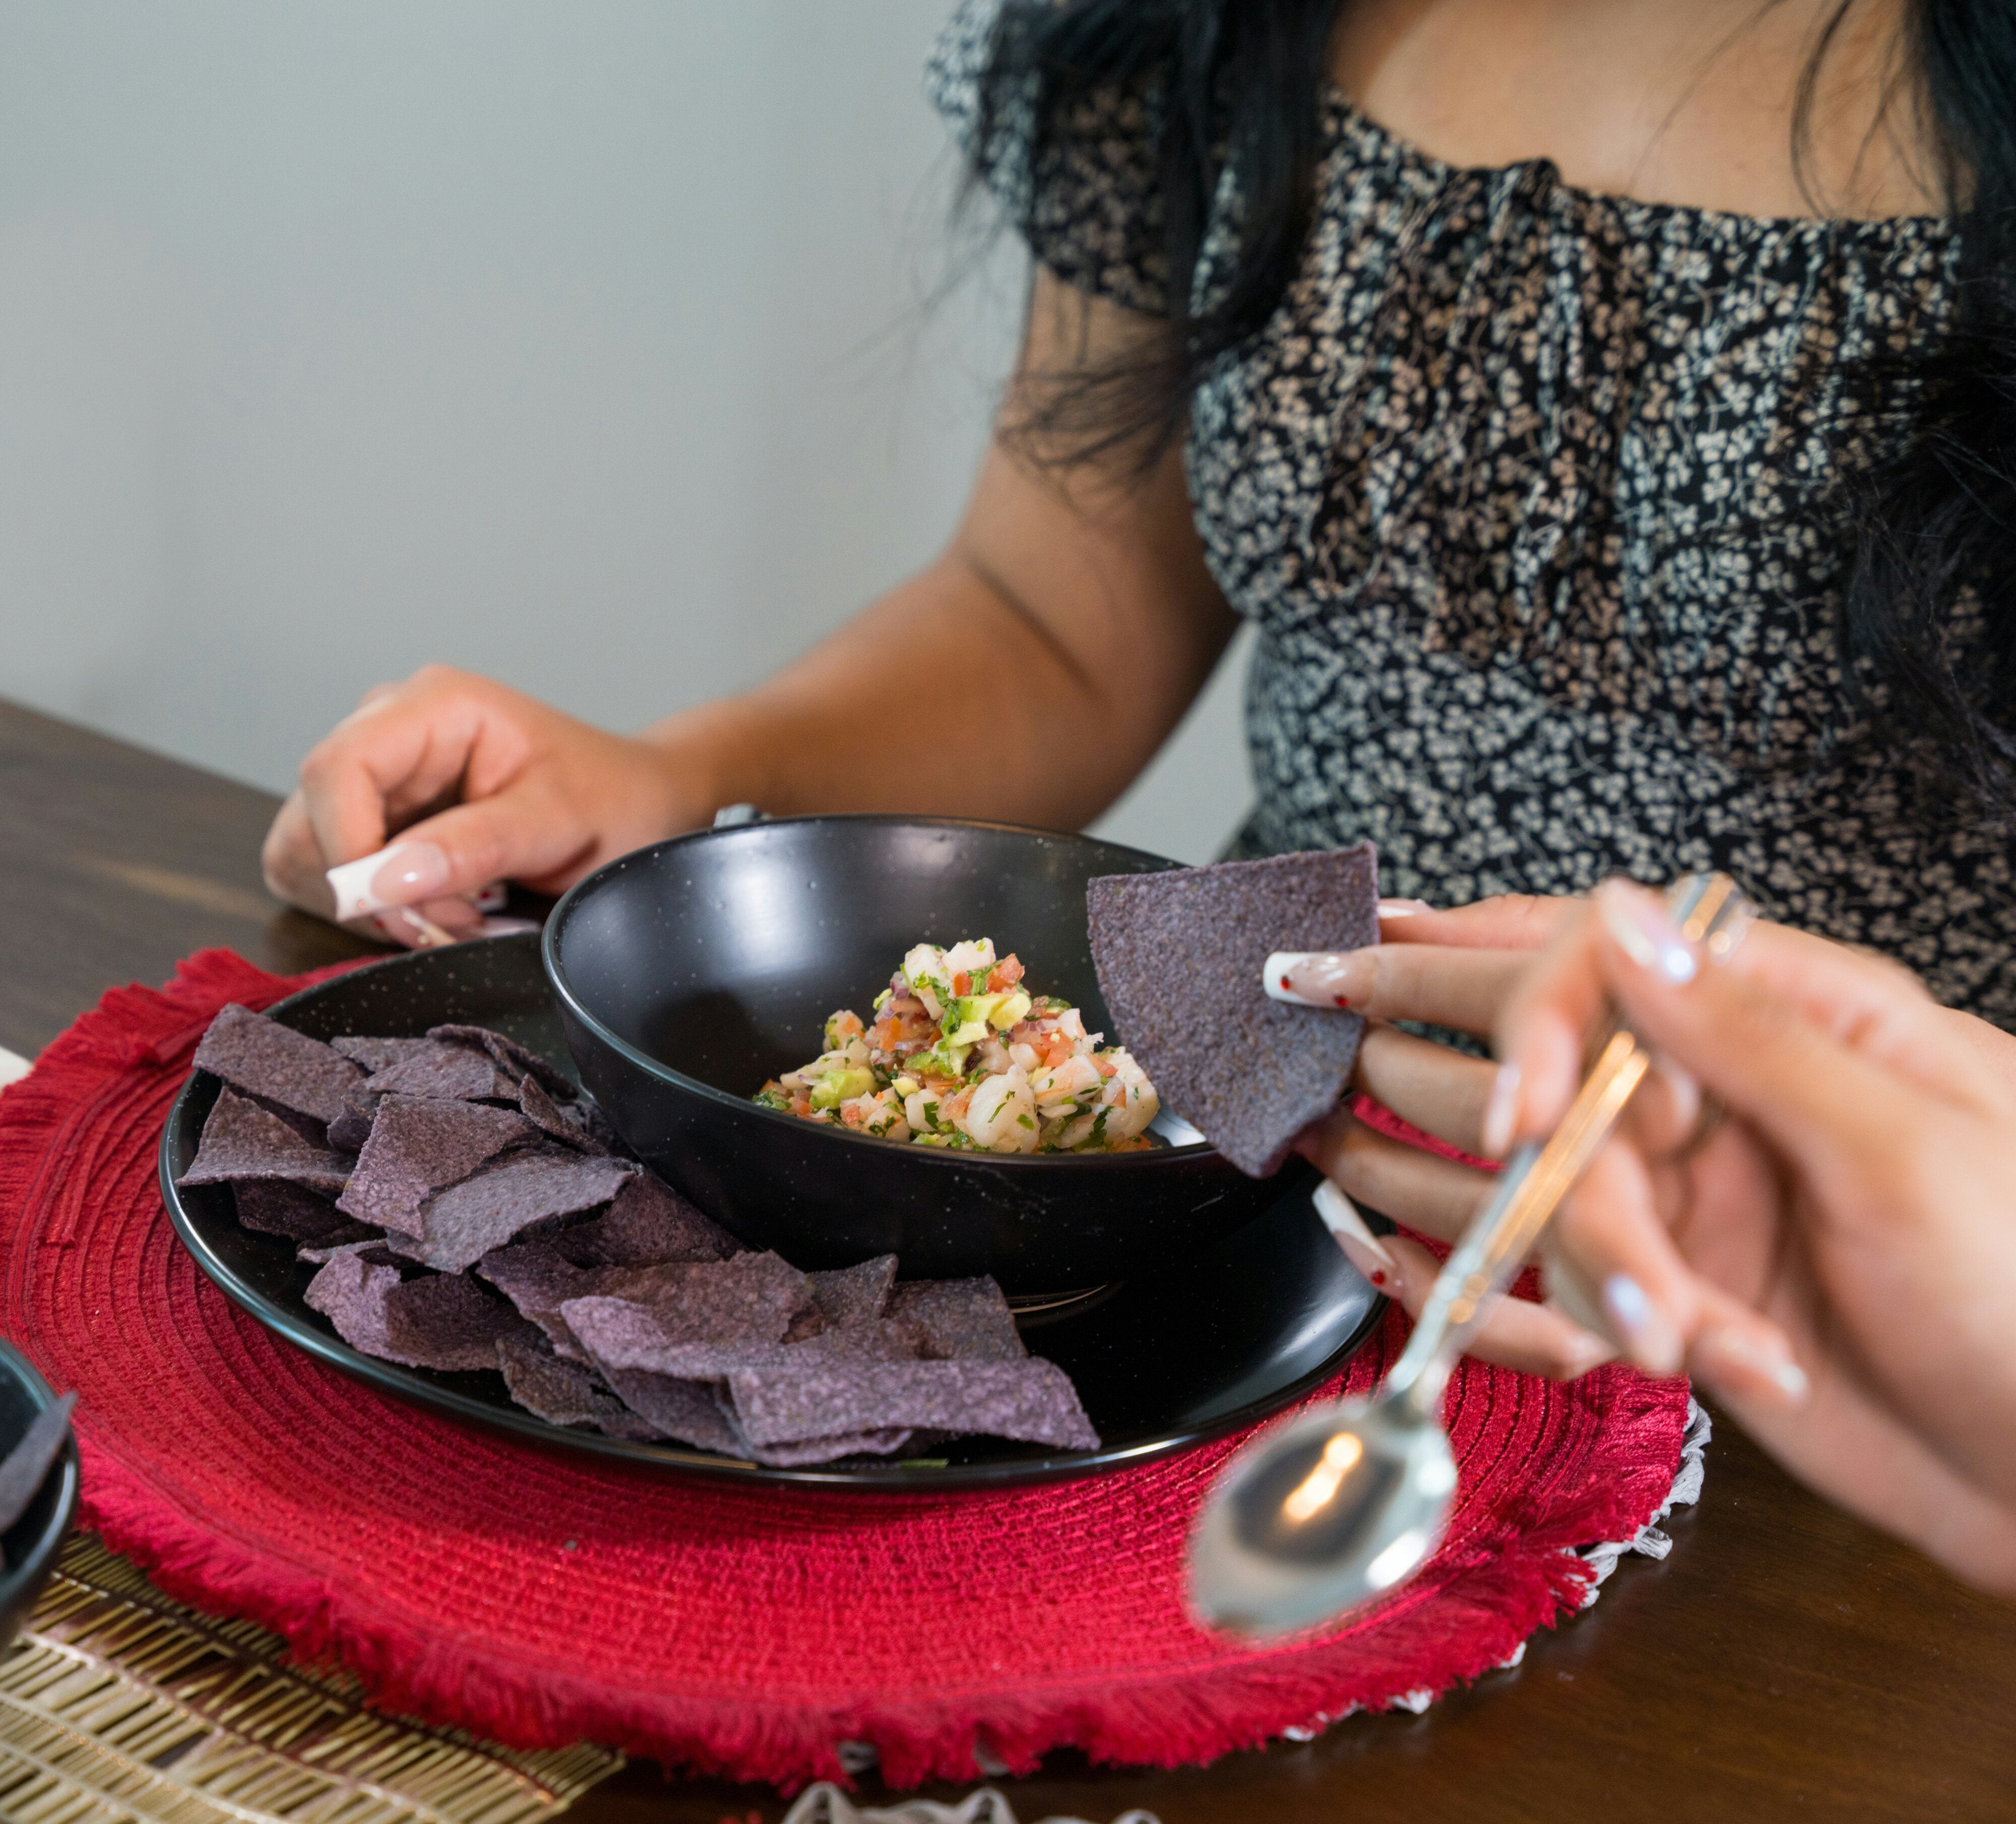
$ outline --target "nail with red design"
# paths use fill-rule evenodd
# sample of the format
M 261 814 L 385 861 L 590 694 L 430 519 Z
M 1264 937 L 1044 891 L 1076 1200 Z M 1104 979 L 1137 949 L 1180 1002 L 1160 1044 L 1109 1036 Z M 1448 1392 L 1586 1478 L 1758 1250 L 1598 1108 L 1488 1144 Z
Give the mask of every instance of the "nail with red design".
M 1396 1256 L 1374 1235 L 1346 1195 L 1327 1178 L 1317 1185 L 1312 1200 L 1319 1214 L 1354 1268 L 1377 1289 L 1397 1297 L 1404 1287 L 1404 1275 Z
M 1297 1005 L 1347 1009 L 1369 997 L 1373 963 L 1367 951 L 1338 952 L 1275 952 L 1269 956 L 1263 967 L 1262 984 L 1267 995 L 1277 1001 Z

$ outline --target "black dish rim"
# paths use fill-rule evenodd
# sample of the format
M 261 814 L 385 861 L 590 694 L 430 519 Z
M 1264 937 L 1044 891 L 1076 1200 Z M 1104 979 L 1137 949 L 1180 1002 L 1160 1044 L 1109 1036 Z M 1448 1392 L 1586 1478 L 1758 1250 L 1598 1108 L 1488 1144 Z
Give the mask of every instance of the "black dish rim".
M 563 1455 L 711 1480 L 760 1487 L 787 1486 L 871 1498 L 980 1493 L 1088 1478 L 1175 1455 L 1239 1431 L 1283 1410 L 1332 1379 L 1364 1344 L 1380 1322 L 1388 1301 L 1374 1296 L 1361 1319 L 1332 1353 L 1315 1368 L 1248 1403 L 1201 1423 L 1121 1445 L 944 1466 L 776 1468 L 704 1453 L 669 1444 L 617 1439 L 585 1429 L 553 1426 L 517 1408 L 478 1400 L 411 1369 L 362 1355 L 244 1282 L 211 1248 L 185 1207 L 174 1180 L 173 1142 L 195 1098 L 214 1094 L 221 1081 L 207 1071 L 193 1070 L 169 1108 L 157 1151 L 159 1189 L 175 1232 L 202 1272 L 234 1303 L 268 1329 L 333 1369 L 395 1398 Z M 401 966 L 434 952 L 391 955 L 298 990 L 265 1010 L 275 1016 L 337 982 Z M 474 943 L 522 944 L 524 937 L 508 936 Z
M 60 1479 L 52 1520 L 24 1558 L 0 1570 L 0 1609 L 9 1608 L 23 1592 L 38 1588 L 51 1569 L 74 1522 L 81 1489 L 81 1463 L 74 1423 L 68 1431 L 55 1471 Z M 15 1345 L 0 1338 L 0 1372 L 23 1386 L 34 1402 L 38 1412 L 49 1410 L 59 1397 L 34 1363 Z

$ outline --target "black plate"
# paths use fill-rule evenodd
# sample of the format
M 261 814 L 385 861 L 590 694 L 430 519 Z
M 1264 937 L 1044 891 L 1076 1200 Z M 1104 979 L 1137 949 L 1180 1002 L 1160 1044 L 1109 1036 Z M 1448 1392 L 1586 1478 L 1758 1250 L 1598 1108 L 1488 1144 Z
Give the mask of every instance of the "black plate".
M 1060 1452 L 990 1439 L 945 1446 L 943 1468 L 868 1463 L 781 1470 L 545 1424 L 509 1402 L 499 1375 L 409 1370 L 353 1351 L 302 1299 L 314 1268 L 296 1262 L 291 1243 L 240 1228 L 226 1186 L 177 1188 L 219 1088 L 216 1077 L 198 1071 L 178 1097 L 164 1128 L 160 1157 L 162 1192 L 177 1232 L 204 1272 L 236 1303 L 278 1334 L 355 1377 L 418 1405 L 553 1448 L 725 1479 L 873 1491 L 1001 1487 L 1079 1477 L 1166 1454 L 1244 1426 L 1291 1402 L 1337 1372 L 1371 1330 L 1384 1302 L 1352 1268 L 1324 1229 L 1309 1196 L 1314 1176 L 1301 1170 L 1260 1217 L 1232 1237 L 1060 1313 L 1031 1313 L 1022 1320 L 1032 1349 L 1070 1372 L 1104 1446 L 1096 1452 Z M 450 1020 L 488 1024 L 531 1045 L 571 1074 L 571 1062 L 542 973 L 537 937 L 523 935 L 389 959 L 302 991 L 272 1009 L 276 1019 L 312 1035 L 416 1034 Z

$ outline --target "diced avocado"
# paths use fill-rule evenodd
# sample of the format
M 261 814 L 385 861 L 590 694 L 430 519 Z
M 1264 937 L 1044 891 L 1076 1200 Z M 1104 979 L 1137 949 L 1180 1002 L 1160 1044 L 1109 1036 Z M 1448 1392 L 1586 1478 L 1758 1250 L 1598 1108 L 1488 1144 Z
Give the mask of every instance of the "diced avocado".
M 988 997 L 999 1002 L 985 1016 L 988 1022 L 997 1031 L 1007 1032 L 1028 1015 L 1033 1004 L 1031 997 L 1019 989 L 1000 996 Z
M 827 1110 L 869 1092 L 875 1086 L 872 1072 L 866 1069 L 850 1067 L 832 1071 L 823 1077 L 812 1088 L 810 1099 L 814 1110 Z
M 916 1092 L 922 1087 L 917 1079 L 907 1074 L 898 1076 L 895 1080 L 894 1087 L 898 1094 L 905 1098 Z
M 875 998 L 873 1003 L 873 1010 L 878 1013 L 884 1010 L 893 996 L 893 988 L 885 988 Z
M 982 994 L 957 998 L 949 1005 L 942 1026 L 949 1039 L 954 1045 L 972 1045 L 988 1037 L 992 1018 L 1003 1002 L 1012 997 L 1002 994 Z

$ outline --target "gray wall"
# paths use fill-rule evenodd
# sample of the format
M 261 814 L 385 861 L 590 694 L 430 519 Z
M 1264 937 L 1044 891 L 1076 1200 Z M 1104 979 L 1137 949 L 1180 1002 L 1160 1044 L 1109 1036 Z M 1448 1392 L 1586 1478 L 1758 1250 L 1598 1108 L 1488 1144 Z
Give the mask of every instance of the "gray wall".
M 625 728 L 761 676 L 938 549 L 967 490 L 1010 345 L 1022 278 L 1015 249 L 1000 248 L 935 311 L 921 308 L 949 270 L 944 210 L 955 170 L 918 72 L 949 0 L 677 0 L 270 5 L 268 0 L 0 0 L 0 693 L 243 779 L 281 789 L 303 749 L 371 683 L 437 658 L 491 673 L 603 724 Z M 1208 856 L 1237 821 L 1247 793 L 1229 665 L 1175 742 L 1101 827 L 1189 859 Z

